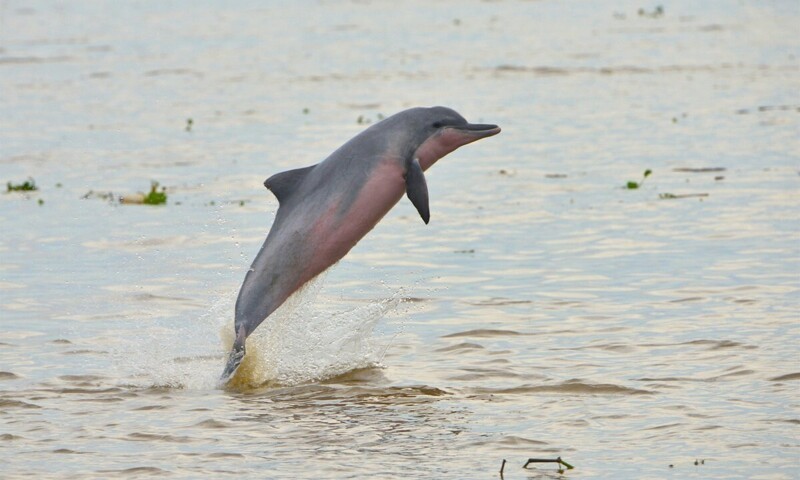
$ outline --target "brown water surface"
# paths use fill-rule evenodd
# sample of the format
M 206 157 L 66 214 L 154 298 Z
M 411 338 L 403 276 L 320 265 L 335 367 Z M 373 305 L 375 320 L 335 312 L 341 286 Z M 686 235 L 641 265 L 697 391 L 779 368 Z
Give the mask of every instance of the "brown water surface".
M 570 478 L 800 478 L 800 327 L 800 10 L 796 2 L 666 2 L 662 13 L 643 2 L 513 1 L 489 2 L 234 2 L 1 2 L 0 7 L 0 182 L 36 181 L 38 192 L 0 194 L 0 470 L 3 478 L 495 478 L 504 458 L 506 478 L 559 478 L 551 464 L 520 470 L 527 457 L 562 457 L 575 466 Z M 317 162 L 368 124 L 409 106 L 450 105 L 474 122 L 498 123 L 503 133 L 457 151 L 428 171 L 432 219 L 426 227 L 405 198 L 346 258 L 259 329 L 238 389 L 218 390 L 236 291 L 274 216 L 278 203 L 260 184 L 273 173 Z M 167 206 L 120 205 L 114 198 L 148 189 L 152 179 L 167 187 Z M 649 168 L 654 171 L 637 190 L 623 188 Z

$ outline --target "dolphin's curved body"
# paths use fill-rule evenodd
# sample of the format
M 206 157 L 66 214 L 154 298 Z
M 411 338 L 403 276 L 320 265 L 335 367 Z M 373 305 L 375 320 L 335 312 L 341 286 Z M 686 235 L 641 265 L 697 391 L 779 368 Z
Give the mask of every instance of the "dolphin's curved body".
M 470 124 L 454 110 L 444 107 L 408 109 L 376 123 L 343 145 L 322 162 L 315 165 L 279 173 L 267 179 L 264 184 L 278 199 L 279 205 L 274 222 L 265 241 L 246 275 L 235 305 L 235 341 L 220 382 L 227 382 L 237 369 L 245 354 L 245 340 L 260 324 L 302 286 L 345 256 L 406 193 L 426 224 L 429 220 L 428 190 L 423 172 L 439 159 L 461 146 L 501 132 L 499 126 L 486 124 Z

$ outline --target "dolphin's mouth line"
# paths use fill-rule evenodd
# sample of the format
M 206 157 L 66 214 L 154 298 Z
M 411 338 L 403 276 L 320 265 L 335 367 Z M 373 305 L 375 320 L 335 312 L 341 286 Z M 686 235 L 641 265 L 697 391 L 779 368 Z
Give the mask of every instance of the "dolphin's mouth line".
M 464 124 L 466 125 L 450 126 L 446 127 L 471 135 L 475 135 L 481 137 L 485 137 L 494 135 L 501 132 L 500 126 L 493 124 Z

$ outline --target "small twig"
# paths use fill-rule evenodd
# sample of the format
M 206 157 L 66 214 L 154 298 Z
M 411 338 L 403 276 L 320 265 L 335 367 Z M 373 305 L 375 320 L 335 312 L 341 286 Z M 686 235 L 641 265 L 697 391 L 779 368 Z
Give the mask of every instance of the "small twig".
M 697 197 L 700 198 L 708 197 L 710 195 L 707 193 L 700 193 L 682 194 L 663 193 L 659 194 L 659 199 L 677 199 Z
M 523 467 L 523 468 L 527 468 L 528 465 L 532 463 L 557 463 L 566 467 L 566 469 L 570 470 L 574 468 L 573 466 L 565 461 L 559 456 L 555 459 L 545 459 L 529 458 Z
M 503 476 L 504 468 L 506 463 L 506 459 L 503 459 L 499 473 L 500 475 L 501 480 L 503 480 Z

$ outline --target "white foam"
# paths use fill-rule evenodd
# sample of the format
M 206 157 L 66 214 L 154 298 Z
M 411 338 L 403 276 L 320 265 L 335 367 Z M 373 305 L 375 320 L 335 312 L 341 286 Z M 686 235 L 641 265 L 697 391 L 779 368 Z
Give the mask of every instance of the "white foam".
M 235 292 L 227 292 L 220 295 L 207 312 L 198 317 L 171 321 L 145 317 L 133 331 L 118 332 L 119 342 L 111 350 L 113 364 L 121 383 L 141 388 L 158 387 L 198 389 L 206 389 L 213 388 L 218 377 L 222 355 L 219 340 L 220 324 L 233 312 L 233 296 Z
M 386 340 L 375 338 L 373 332 L 379 321 L 388 313 L 396 310 L 401 301 L 401 291 L 388 292 L 388 296 L 345 311 L 332 302 L 319 301 L 324 280 L 319 277 L 294 295 L 248 338 L 247 349 L 250 365 L 245 383 L 251 386 L 267 384 L 294 385 L 318 381 L 346 373 L 352 370 L 378 366 L 387 347 Z M 124 383 L 142 387 L 159 387 L 197 389 L 211 389 L 216 387 L 233 338 L 233 301 L 236 292 L 227 292 L 218 299 L 205 314 L 196 319 L 169 325 L 160 324 L 156 321 L 129 334 L 113 353 L 115 366 Z
M 388 313 L 395 310 L 401 299 L 399 290 L 388 297 L 346 310 L 339 310 L 329 302 L 319 301 L 323 280 L 319 277 L 290 299 L 252 334 L 248 340 L 248 355 L 254 354 L 257 364 L 247 380 L 252 384 L 273 383 L 283 385 L 294 385 L 327 379 L 357 369 L 378 366 L 386 347 L 372 335 L 378 322 Z

